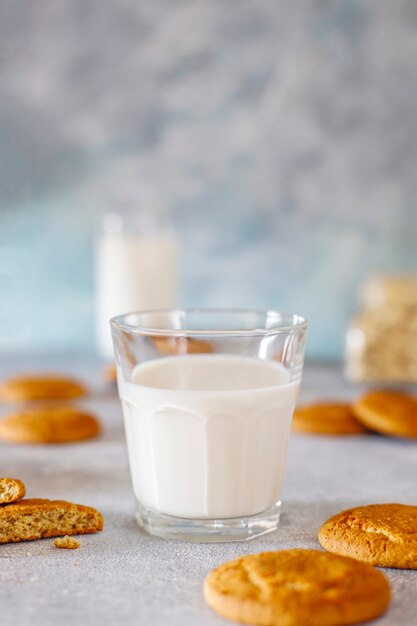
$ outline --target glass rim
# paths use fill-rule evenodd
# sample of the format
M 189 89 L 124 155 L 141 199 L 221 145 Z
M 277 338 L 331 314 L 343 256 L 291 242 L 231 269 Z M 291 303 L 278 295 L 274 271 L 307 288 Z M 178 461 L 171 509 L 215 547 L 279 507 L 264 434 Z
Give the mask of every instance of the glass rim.
M 141 335 L 172 337 L 215 336 L 232 337 L 236 336 L 255 337 L 288 333 L 308 329 L 308 320 L 300 315 L 272 309 L 228 308 L 220 308 L 200 307 L 198 308 L 181 308 L 155 309 L 134 311 L 118 315 L 110 319 L 111 328 Z M 276 326 L 241 329 L 221 329 L 208 329 L 166 328 L 153 327 L 145 324 L 129 324 L 126 320 L 131 316 L 151 315 L 153 314 L 179 314 L 183 315 L 196 314 L 229 314 L 233 315 L 244 314 L 260 314 L 266 317 L 274 316 L 279 320 Z

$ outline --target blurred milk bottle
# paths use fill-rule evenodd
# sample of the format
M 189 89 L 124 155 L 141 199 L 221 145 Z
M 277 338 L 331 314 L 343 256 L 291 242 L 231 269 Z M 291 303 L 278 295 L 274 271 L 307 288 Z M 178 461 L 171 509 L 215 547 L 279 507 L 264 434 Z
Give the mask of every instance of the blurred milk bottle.
M 117 202 L 115 210 L 105 215 L 102 224 L 102 231 L 96 243 L 95 256 L 96 310 L 96 325 L 98 348 L 101 355 L 106 358 L 113 358 L 113 351 L 109 321 L 115 315 L 140 310 L 166 308 L 172 308 L 178 305 L 179 287 L 179 244 L 177 238 L 172 230 L 167 209 L 149 188 L 141 187 L 127 190 Z

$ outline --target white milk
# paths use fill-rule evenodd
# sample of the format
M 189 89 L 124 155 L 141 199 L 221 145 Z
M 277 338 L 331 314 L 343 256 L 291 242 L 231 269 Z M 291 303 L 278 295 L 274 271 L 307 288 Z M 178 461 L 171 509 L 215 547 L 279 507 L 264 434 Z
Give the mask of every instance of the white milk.
M 173 235 L 142 236 L 115 234 L 104 234 L 98 242 L 96 252 L 96 322 L 98 346 L 103 356 L 113 357 L 113 351 L 109 321 L 113 317 L 120 314 L 141 310 L 165 308 L 171 308 L 177 306 L 179 266 L 177 241 Z
M 255 358 L 223 355 L 184 355 L 152 360 L 136 367 L 132 374 L 132 383 L 118 382 L 123 405 L 128 449 L 134 492 L 141 505 L 169 515 L 190 518 L 227 518 L 253 515 L 264 511 L 280 500 L 289 434 L 299 383 L 289 382 L 289 374 L 280 363 Z

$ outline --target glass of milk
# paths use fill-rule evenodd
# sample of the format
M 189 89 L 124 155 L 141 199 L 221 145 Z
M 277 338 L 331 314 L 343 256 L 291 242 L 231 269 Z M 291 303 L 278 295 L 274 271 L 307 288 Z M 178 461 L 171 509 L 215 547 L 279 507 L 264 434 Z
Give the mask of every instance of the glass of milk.
M 281 496 L 292 416 L 298 394 L 302 373 L 307 322 L 302 316 L 274 311 L 181 309 L 132 313 L 112 318 L 111 323 L 117 369 L 119 393 L 123 408 L 128 452 L 138 523 L 149 532 L 162 537 L 203 542 L 227 541 L 248 539 L 276 529 L 279 523 Z

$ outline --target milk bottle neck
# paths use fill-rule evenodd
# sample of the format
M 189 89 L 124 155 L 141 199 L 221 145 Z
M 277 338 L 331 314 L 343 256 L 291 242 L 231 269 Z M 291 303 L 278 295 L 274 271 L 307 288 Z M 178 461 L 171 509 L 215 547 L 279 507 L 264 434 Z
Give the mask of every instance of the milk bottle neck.
M 111 235 L 125 237 L 154 237 L 172 232 L 172 226 L 169 212 L 167 208 L 158 197 L 148 192 L 127 193 L 114 201 L 114 208 L 105 215 L 102 222 L 102 231 L 104 235 Z

